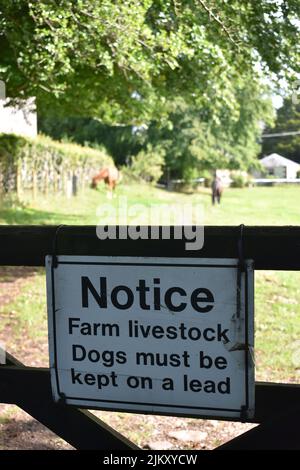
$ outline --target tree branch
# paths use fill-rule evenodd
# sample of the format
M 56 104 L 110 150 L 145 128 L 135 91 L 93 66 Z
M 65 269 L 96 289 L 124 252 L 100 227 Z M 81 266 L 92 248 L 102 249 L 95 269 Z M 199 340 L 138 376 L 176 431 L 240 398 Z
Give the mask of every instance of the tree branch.
M 237 42 L 235 41 L 227 27 L 224 24 L 220 19 L 220 18 L 213 13 L 213 12 L 206 4 L 203 0 L 198 0 L 201 5 L 212 19 L 218 24 L 220 25 L 222 29 L 228 37 L 231 42 L 236 46 L 239 48 L 239 46 Z

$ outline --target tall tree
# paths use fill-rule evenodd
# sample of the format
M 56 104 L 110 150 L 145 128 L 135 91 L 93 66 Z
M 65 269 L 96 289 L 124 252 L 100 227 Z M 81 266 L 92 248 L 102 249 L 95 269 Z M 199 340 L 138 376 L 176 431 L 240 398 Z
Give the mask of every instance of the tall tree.
M 61 138 L 66 137 L 82 144 L 87 143 L 91 145 L 104 145 L 119 165 L 130 162 L 132 156 L 143 150 L 143 157 L 150 160 L 155 153 L 165 155 L 165 164 L 170 176 L 188 179 L 197 176 L 206 169 L 211 170 L 215 168 L 239 168 L 248 169 L 255 164 L 256 158 L 260 150 L 259 140 L 262 130 L 262 122 L 271 124 L 273 116 L 273 109 L 272 104 L 260 82 L 250 81 L 243 82 L 240 78 L 234 82 L 235 94 L 234 99 L 236 104 L 234 112 L 223 111 L 219 113 L 217 122 L 211 120 L 209 110 L 188 104 L 183 98 L 179 97 L 165 103 L 169 119 L 150 122 L 149 126 L 143 126 L 136 128 L 129 126 L 120 127 L 104 125 L 92 119 L 70 118 L 66 119 L 50 118 L 42 119 L 40 129 L 55 138 Z
M 73 141 L 82 145 L 86 145 L 94 147 L 104 146 L 118 165 L 123 165 L 129 162 L 131 156 L 137 154 L 143 147 L 145 138 L 139 133 L 135 133 L 133 126 L 128 125 L 124 126 L 115 126 L 104 124 L 93 118 L 70 117 L 48 116 L 44 115 L 39 117 L 38 124 L 39 132 L 46 134 L 57 140 L 66 140 Z
M 296 131 L 300 132 L 300 103 L 293 102 L 292 98 L 286 98 L 283 103 L 283 106 L 278 110 L 274 129 L 266 129 L 265 133 L 284 134 L 274 137 L 263 139 L 262 154 L 265 155 L 275 152 L 280 154 L 297 162 L 300 163 L 300 134 L 292 135 L 284 135 L 285 133 Z
M 75 2 L 70 0 L 0 0 L 0 78 L 6 82 L 9 95 L 16 98 L 36 96 L 39 109 L 73 115 L 97 117 L 108 122 L 121 123 L 129 122 L 137 124 L 166 114 L 166 102 L 177 95 L 206 110 L 215 121 L 223 110 L 236 111 L 233 86 L 234 77 L 241 76 L 250 80 L 257 74 L 257 63 L 270 76 L 274 74 L 290 79 L 299 69 L 299 22 L 300 4 L 298 0 L 201 0 L 79 0 Z
M 235 93 L 236 113 L 220 113 L 218 122 L 211 121 L 205 109 L 189 106 L 181 99 L 175 100 L 171 105 L 171 110 L 168 121 L 163 125 L 153 122 L 148 131 L 146 141 L 164 148 L 166 165 L 174 176 L 186 178 L 198 176 L 206 169 L 211 170 L 218 168 L 243 169 L 248 170 L 256 164 L 256 160 L 260 150 L 259 140 L 261 135 L 263 122 L 270 125 L 274 118 L 272 102 L 260 82 L 250 81 L 243 82 L 239 78 L 235 83 Z

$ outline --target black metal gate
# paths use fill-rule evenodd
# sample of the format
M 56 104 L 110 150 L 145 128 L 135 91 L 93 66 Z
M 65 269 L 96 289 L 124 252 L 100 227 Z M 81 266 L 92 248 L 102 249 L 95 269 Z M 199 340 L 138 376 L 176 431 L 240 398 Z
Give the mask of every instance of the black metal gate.
M 52 398 L 49 369 L 26 367 L 15 358 L 8 354 L 6 364 L 0 366 L 0 402 L 15 404 L 42 423 L 77 449 L 131 450 L 139 448 L 116 431 L 87 411 L 77 408 L 54 402 Z M 96 236 L 96 228 L 92 226 L 64 226 L 57 236 L 55 249 L 58 254 L 69 255 L 160 256 L 166 257 L 219 258 L 238 258 L 239 227 L 205 227 L 205 247 L 199 252 L 185 251 L 184 246 L 185 240 L 173 239 L 171 230 L 171 240 L 143 240 L 110 240 L 100 241 Z M 300 449 L 300 385 L 292 384 L 262 383 L 257 382 L 255 388 L 255 417 L 247 422 L 260 423 L 258 426 L 221 446 L 216 449 Z M 243 234 L 244 256 L 254 260 L 255 269 L 274 270 L 291 270 L 300 271 L 300 227 L 261 227 L 244 227 Z M 53 254 L 53 243 L 58 227 L 40 226 L 0 226 L 0 266 L 44 266 L 46 254 Z

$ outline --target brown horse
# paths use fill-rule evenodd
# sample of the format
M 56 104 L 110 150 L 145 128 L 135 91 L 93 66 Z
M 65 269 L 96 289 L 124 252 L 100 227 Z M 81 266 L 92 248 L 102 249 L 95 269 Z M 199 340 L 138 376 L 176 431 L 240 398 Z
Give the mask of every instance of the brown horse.
M 220 177 L 216 176 L 215 176 L 212 182 L 212 204 L 214 205 L 216 201 L 220 204 L 222 192 L 223 192 L 223 187 L 222 182 Z
M 112 197 L 113 192 L 117 184 L 120 179 L 120 174 L 117 168 L 113 167 L 105 167 L 100 170 L 100 172 L 92 178 L 91 188 L 97 188 L 98 184 L 100 181 L 104 181 L 104 182 L 107 187 L 109 192 L 107 196 Z

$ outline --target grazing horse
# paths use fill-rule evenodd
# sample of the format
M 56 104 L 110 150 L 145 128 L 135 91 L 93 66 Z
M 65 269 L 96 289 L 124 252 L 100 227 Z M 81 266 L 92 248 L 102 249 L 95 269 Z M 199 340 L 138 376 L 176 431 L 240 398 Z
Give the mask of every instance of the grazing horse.
M 214 205 L 216 201 L 220 204 L 222 192 L 223 192 L 223 188 L 221 179 L 217 176 L 215 176 L 212 182 L 212 204 Z
M 120 179 L 120 174 L 117 168 L 113 167 L 103 167 L 100 172 L 92 178 L 92 180 L 91 187 L 96 189 L 99 182 L 103 180 L 108 189 L 108 197 L 112 198 L 113 192 L 117 184 Z

